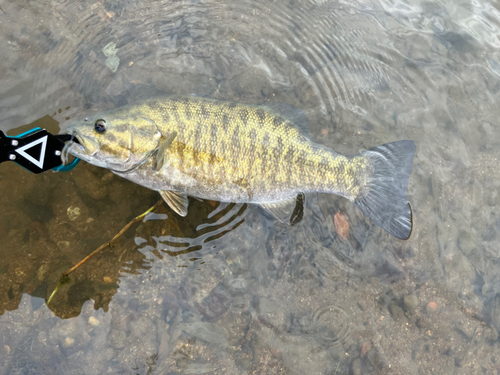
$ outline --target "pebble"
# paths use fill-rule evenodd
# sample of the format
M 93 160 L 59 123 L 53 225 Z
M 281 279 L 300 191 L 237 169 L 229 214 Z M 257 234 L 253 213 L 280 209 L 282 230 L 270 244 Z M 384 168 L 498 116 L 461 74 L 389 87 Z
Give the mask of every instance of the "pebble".
M 74 339 L 70 337 L 66 337 L 66 339 L 64 341 L 63 346 L 67 348 L 73 346 L 73 345 L 75 342 L 75 340 Z
M 493 188 L 487 189 L 489 190 L 489 194 L 486 195 L 486 200 L 489 206 L 496 206 L 500 205 L 500 191 L 497 189 Z
M 113 330 L 109 335 L 109 339 L 112 346 L 116 349 L 120 349 L 125 347 L 126 335 L 126 333 L 122 330 Z
M 109 67 L 112 72 L 116 72 L 118 68 L 120 63 L 120 59 L 116 56 L 118 49 L 116 49 L 116 44 L 112 42 L 111 42 L 104 47 L 102 51 L 108 57 L 106 61 L 106 65 Z
M 59 249 L 64 250 L 68 248 L 69 248 L 70 244 L 70 242 L 68 241 L 59 241 L 58 240 L 57 245 L 59 248 Z
M 109 347 L 105 349 L 101 352 L 102 358 L 106 361 L 111 361 L 114 357 L 114 350 L 111 348 Z
M 416 360 L 418 361 L 419 360 L 423 357 L 424 353 L 421 347 L 421 345 L 416 345 L 416 346 L 412 351 L 412 357 Z
M 21 267 L 17 267 L 19 268 L 16 268 L 14 272 L 15 272 L 16 276 L 20 277 L 24 276 L 25 273 Z
M 357 301 L 359 307 L 362 311 L 366 311 L 369 307 L 368 301 L 361 299 L 359 301 L 358 299 L 358 303 Z
M 407 311 L 414 312 L 418 306 L 419 302 L 419 300 L 416 294 L 414 293 L 407 295 L 404 298 L 404 305 Z
M 426 313 L 429 315 L 431 315 L 435 313 L 437 309 L 437 303 L 432 301 L 428 303 L 426 307 Z
M 39 268 L 36 273 L 37 277 L 37 278 L 39 281 L 43 281 L 44 277 L 46 273 L 49 268 L 48 264 L 42 264 Z
M 362 364 L 360 358 L 355 358 L 357 359 L 354 359 L 351 365 L 351 373 L 354 375 L 362 375 Z
M 91 326 L 95 326 L 94 327 L 99 325 L 99 320 L 94 317 L 90 316 L 92 317 L 89 317 L 88 322 Z
M 405 315 L 403 309 L 399 306 L 395 304 L 391 304 L 390 306 L 389 304 L 389 310 L 393 318 L 397 320 L 401 320 L 405 318 Z
M 345 240 L 349 238 L 349 223 L 347 220 L 346 216 L 339 212 L 337 212 L 334 217 L 334 222 L 335 228 L 339 236 L 342 240 Z
M 194 303 L 200 313 L 202 314 L 205 320 L 209 321 L 213 321 L 217 320 L 220 316 L 226 312 L 231 304 L 231 296 L 223 285 L 218 285 L 212 289 L 207 297 L 202 300 L 201 303 Z
M 104 275 L 103 280 L 105 283 L 112 283 L 113 281 L 113 279 L 111 277 L 105 276 Z
M 70 221 L 74 221 L 80 216 L 81 212 L 80 208 L 79 207 L 75 207 L 71 206 L 67 209 L 67 214 Z
M 417 326 L 418 327 L 422 329 L 426 329 L 428 328 L 430 323 L 429 322 L 424 316 L 418 316 L 415 321 Z
M 366 341 L 361 344 L 361 357 L 362 357 L 368 352 L 371 350 L 371 343 L 370 341 Z
M 486 340 L 493 343 L 497 341 L 499 336 L 497 330 L 493 328 L 489 327 L 485 327 L 484 336 L 485 340 Z
M 4 349 L 7 354 L 10 354 L 11 350 L 10 346 L 8 345 L 4 345 Z

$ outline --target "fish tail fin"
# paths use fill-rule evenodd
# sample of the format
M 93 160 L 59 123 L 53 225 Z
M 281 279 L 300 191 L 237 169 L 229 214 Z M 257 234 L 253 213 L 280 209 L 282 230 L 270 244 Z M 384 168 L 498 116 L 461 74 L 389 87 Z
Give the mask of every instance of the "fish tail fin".
M 412 229 L 412 214 L 407 197 L 407 189 L 409 177 L 412 169 L 413 160 L 416 148 L 413 141 L 404 140 L 386 144 L 362 152 L 361 155 L 368 159 L 370 167 L 370 175 L 367 180 L 367 188 L 361 196 L 356 198 L 354 202 L 358 208 L 376 224 L 398 239 L 408 239 Z

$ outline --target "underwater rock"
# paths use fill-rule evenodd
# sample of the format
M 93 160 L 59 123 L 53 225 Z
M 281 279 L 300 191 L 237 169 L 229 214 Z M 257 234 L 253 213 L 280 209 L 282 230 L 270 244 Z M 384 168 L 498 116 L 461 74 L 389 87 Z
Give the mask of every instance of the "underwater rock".
M 412 312 L 414 312 L 418 306 L 419 302 L 419 300 L 416 294 L 414 293 L 404 296 L 404 305 L 407 311 Z
M 223 314 L 227 311 L 231 303 L 231 297 L 225 288 L 221 285 L 217 285 L 201 303 L 195 303 L 195 305 L 198 310 L 203 316 L 206 321 L 215 321 Z

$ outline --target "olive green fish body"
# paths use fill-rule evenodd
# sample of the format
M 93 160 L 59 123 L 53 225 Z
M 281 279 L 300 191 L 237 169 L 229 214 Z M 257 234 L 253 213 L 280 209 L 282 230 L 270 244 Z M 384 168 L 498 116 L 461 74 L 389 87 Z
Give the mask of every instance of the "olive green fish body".
M 141 114 L 155 122 L 163 136 L 177 131 L 177 137 L 166 151 L 165 164 L 159 172 L 153 168 L 154 161 L 137 169 L 134 175 L 122 175 L 132 180 L 140 178 L 142 184 L 156 190 L 171 188 L 184 191 L 193 196 L 230 202 L 246 202 L 253 203 L 277 201 L 294 196 L 298 193 L 315 191 L 333 193 L 354 199 L 363 186 L 363 174 L 367 166 L 364 157 L 345 157 L 314 143 L 284 116 L 268 108 L 191 97 L 175 98 L 165 100 L 153 99 L 133 108 L 130 114 Z
M 171 191 L 182 201 L 186 195 L 212 200 L 266 204 L 291 200 L 300 193 L 315 192 L 331 193 L 343 196 L 353 202 L 379 225 L 401 239 L 411 231 L 406 198 L 406 189 L 414 153 L 414 144 L 410 141 L 402 141 L 380 146 L 355 156 L 344 156 L 313 142 L 306 133 L 303 114 L 292 106 L 275 104 L 260 106 L 248 105 L 195 97 L 172 97 L 152 99 L 89 118 L 85 124 L 78 123 L 69 129 L 82 144 L 69 150 L 72 154 L 98 166 L 109 168 L 115 173 L 136 183 L 161 192 L 168 203 Z M 398 200 L 395 208 L 384 213 L 384 207 L 392 200 Z M 98 133 L 97 123 L 101 119 L 107 126 L 106 132 Z

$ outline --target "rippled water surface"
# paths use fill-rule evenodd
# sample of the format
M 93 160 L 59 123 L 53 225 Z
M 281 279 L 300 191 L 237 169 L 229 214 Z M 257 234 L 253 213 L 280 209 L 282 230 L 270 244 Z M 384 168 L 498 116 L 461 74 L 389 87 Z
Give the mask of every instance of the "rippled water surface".
M 188 217 L 182 219 L 164 205 L 129 229 L 112 248 L 106 249 L 72 274 L 70 283 L 62 285 L 48 307 L 47 302 L 62 273 L 120 231 L 131 219 L 149 209 L 160 195 L 121 179 L 108 171 L 83 163 L 71 172 L 32 174 L 11 162 L 0 165 L 0 374 L 496 374 L 500 369 L 500 237 L 500 137 L 498 132 L 500 76 L 500 8 L 496 2 L 487 0 L 455 1 L 379 0 L 367 1 L 293 0 L 268 1 L 232 0 L 152 0 L 46 1 L 0 1 L 0 129 L 14 135 L 37 125 L 56 133 L 65 128 L 73 118 L 158 95 L 189 94 L 255 104 L 282 101 L 305 111 L 313 140 L 347 155 L 401 138 L 414 140 L 418 146 L 408 190 L 416 225 L 409 241 L 398 241 L 374 225 L 347 200 L 329 195 L 307 195 L 303 222 L 293 227 L 284 227 L 255 206 L 191 200 Z

